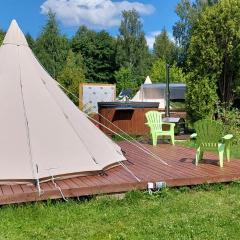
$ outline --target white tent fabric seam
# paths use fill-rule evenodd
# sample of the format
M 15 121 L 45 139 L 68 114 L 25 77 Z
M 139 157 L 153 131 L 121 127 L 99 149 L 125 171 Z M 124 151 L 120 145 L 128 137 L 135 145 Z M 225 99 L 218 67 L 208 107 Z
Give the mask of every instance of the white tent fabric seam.
M 33 159 L 31 145 L 31 141 L 29 125 L 26 109 L 25 102 L 23 94 L 23 91 L 22 76 L 20 62 L 20 50 L 18 46 L 17 47 L 19 62 L 19 72 L 20 76 L 19 81 L 20 83 L 21 95 L 23 107 L 23 112 L 25 120 L 26 128 L 26 133 L 28 141 L 29 156 L 30 158 L 33 174 L 33 176 L 37 182 L 37 186 L 40 194 L 40 185 L 39 181 L 38 172 L 37 163 L 35 163 Z M 36 166 L 36 171 L 35 169 Z

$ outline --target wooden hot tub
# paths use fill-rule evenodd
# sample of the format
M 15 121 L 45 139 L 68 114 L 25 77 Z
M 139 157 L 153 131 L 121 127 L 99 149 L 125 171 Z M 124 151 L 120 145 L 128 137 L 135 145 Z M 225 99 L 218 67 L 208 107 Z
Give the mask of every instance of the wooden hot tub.
M 145 124 L 146 122 L 145 113 L 151 110 L 161 111 L 162 113 L 166 111 L 163 109 L 159 109 L 158 106 L 159 104 L 155 102 L 98 102 L 98 110 L 100 114 L 99 117 L 99 122 L 106 126 L 115 132 L 121 133 L 120 131 L 110 123 L 103 118 L 109 119 L 108 120 L 113 123 L 127 133 L 133 135 L 145 135 L 149 133 L 149 128 Z M 170 110 L 171 117 L 177 117 L 185 119 L 186 117 L 186 112 L 182 110 Z M 100 127 L 102 131 L 108 134 L 112 134 L 112 132 L 103 127 Z

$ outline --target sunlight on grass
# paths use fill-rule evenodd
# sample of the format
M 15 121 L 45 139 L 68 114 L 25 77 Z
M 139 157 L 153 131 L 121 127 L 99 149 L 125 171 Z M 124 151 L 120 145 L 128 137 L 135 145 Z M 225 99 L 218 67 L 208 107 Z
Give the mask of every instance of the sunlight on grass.
M 233 183 L 229 185 L 219 185 L 221 184 L 199 186 L 192 189 L 185 187 L 178 189 L 165 189 L 157 194 L 151 196 L 145 193 L 135 191 L 128 193 L 123 200 L 110 199 L 109 197 L 104 197 L 87 201 L 72 201 L 67 202 L 55 201 L 48 201 L 44 203 L 38 203 L 16 206 L 6 206 L 1 208 L 0 213 L 0 226 L 1 228 L 0 239 L 112 239 L 227 239 L 238 239 L 240 232 L 240 183 Z

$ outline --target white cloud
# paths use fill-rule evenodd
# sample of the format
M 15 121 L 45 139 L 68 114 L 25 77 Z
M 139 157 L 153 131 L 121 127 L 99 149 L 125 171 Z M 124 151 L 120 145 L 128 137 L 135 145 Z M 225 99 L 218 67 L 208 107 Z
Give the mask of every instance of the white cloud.
M 148 47 L 151 49 L 153 49 L 153 45 L 155 41 L 155 37 L 162 32 L 160 31 L 156 31 L 152 32 L 147 35 L 146 34 L 146 39 Z
M 144 4 L 139 2 L 119 1 L 118 2 L 110 0 L 46 0 L 41 6 L 41 14 L 47 14 L 51 10 L 55 13 L 57 18 L 66 26 L 73 26 L 86 25 L 90 27 L 97 28 L 107 28 L 117 26 L 119 26 L 121 17 L 121 12 L 124 10 L 129 10 L 134 9 L 138 11 L 142 15 L 148 15 L 154 12 L 154 7 L 149 4 Z
M 155 37 L 161 33 L 160 29 L 159 31 L 150 32 L 150 33 L 146 35 L 146 39 L 148 47 L 151 49 L 153 49 L 153 46 L 155 41 Z M 168 32 L 168 36 L 171 41 L 173 42 L 175 41 L 173 36 L 171 32 Z

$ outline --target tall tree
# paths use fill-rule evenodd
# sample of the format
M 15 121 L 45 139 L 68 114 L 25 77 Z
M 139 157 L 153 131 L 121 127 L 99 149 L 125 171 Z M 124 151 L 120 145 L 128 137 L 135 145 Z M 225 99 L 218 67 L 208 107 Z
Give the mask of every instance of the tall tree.
M 117 64 L 121 67 L 131 68 L 139 84 L 141 83 L 146 76 L 150 66 L 150 55 L 144 33 L 142 29 L 142 24 L 139 15 L 136 10 L 132 10 L 128 11 L 122 11 L 122 20 L 119 29 L 119 35 L 117 41 L 117 54 L 116 56 Z
M 178 64 L 185 67 L 186 66 L 187 52 L 193 30 L 201 14 L 207 7 L 212 6 L 218 2 L 220 0 L 198 0 L 194 1 L 188 0 L 182 0 L 177 4 L 176 11 L 177 16 L 178 15 L 179 19 L 175 24 L 173 27 L 173 35 L 177 43 L 178 49 Z
M 78 100 L 77 98 L 72 95 L 73 94 L 78 97 L 79 95 L 79 84 L 83 82 L 85 82 L 85 67 L 84 63 L 83 58 L 80 53 L 75 54 L 70 50 L 67 57 L 65 66 L 64 67 L 60 73 L 59 72 L 58 80 L 61 85 L 68 90 L 66 93 L 73 102 L 77 105 L 79 105 Z
M 35 53 L 38 58 L 43 65 L 52 76 L 52 77 L 56 78 L 63 67 L 66 59 L 69 48 L 69 44 L 68 39 L 64 36 L 61 35 L 60 32 L 55 16 L 55 14 L 51 12 L 49 12 L 47 22 L 42 31 L 39 37 L 37 38 L 35 48 Z
M 217 93 L 221 102 L 225 104 L 226 108 L 234 100 L 235 94 L 234 90 L 240 87 L 240 6 L 240 2 L 237 0 L 220 0 L 219 3 L 203 12 L 193 32 L 188 53 L 188 65 L 192 72 L 192 76 L 189 80 L 188 95 L 189 104 L 198 106 L 201 104 L 208 104 L 211 95 L 216 95 Z M 215 94 L 212 90 L 206 93 L 206 85 L 203 90 L 206 96 L 205 101 L 200 103 L 198 100 L 194 100 L 195 97 L 191 91 L 199 86 L 203 86 L 201 82 L 205 79 L 209 79 L 208 83 L 211 87 L 208 89 L 215 89 Z M 189 110 L 193 112 L 191 108 Z
M 166 30 L 165 27 L 160 34 L 155 37 L 155 41 L 153 47 L 153 52 L 156 58 L 159 58 L 163 60 L 168 63 L 172 63 L 174 61 L 175 47 L 174 43 L 170 40 Z
M 75 53 L 81 53 L 84 59 L 86 67 L 86 79 L 91 82 L 107 82 L 112 83 L 115 81 L 114 76 L 114 71 L 116 70 L 115 57 L 115 39 L 111 36 L 105 31 L 96 32 L 88 29 L 84 26 L 81 26 L 72 40 L 72 48 Z

